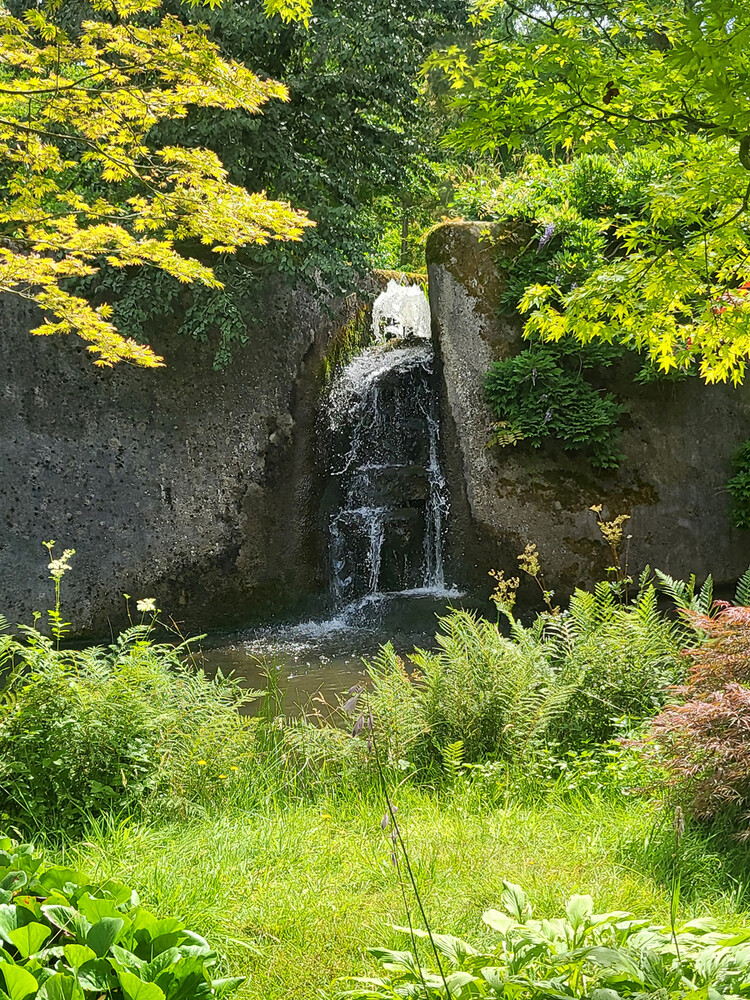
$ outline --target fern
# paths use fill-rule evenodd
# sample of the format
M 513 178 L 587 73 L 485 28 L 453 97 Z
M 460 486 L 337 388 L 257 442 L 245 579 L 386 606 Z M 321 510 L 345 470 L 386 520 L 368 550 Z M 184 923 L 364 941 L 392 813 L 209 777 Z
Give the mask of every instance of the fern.
M 460 739 L 440 748 L 443 764 L 451 782 L 455 784 L 462 775 L 464 770 L 464 757 L 465 749 L 463 740 Z
M 696 598 L 696 610 L 703 614 L 709 614 L 713 603 L 713 588 L 714 586 L 712 577 L 709 573 Z
M 750 606 L 750 566 L 739 579 L 736 588 L 734 601 L 736 605 L 745 607 Z

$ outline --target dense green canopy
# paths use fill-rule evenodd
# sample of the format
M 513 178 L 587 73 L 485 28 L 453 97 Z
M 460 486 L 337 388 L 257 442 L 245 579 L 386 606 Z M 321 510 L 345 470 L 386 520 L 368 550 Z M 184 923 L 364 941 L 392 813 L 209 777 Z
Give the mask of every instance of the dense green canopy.
M 563 294 L 549 285 L 531 285 L 521 305 L 530 315 L 528 329 L 552 340 L 571 333 L 583 342 L 597 337 L 647 349 L 663 370 L 687 366 L 697 357 L 705 380 L 742 379 L 750 349 L 750 44 L 750 4 L 745 0 L 699 0 L 695 2 L 620 0 L 614 2 L 476 0 L 473 14 L 485 37 L 473 47 L 449 46 L 431 60 L 432 67 L 444 71 L 455 91 L 458 123 L 450 139 L 455 147 L 489 152 L 541 144 L 550 157 L 568 160 L 582 152 L 607 152 L 616 157 L 638 147 L 663 153 L 665 169 L 656 172 L 642 218 L 610 221 L 611 258 L 580 285 Z

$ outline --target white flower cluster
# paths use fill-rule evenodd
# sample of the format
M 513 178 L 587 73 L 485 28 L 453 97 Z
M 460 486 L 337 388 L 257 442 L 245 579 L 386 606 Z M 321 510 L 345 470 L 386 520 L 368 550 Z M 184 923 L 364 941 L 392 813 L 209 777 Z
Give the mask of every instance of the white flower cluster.
M 149 612 L 155 613 L 157 610 L 154 598 L 143 598 L 145 599 L 138 600 L 136 604 L 137 611 L 142 613 Z
M 52 578 L 59 581 L 65 573 L 72 568 L 70 564 L 70 559 L 75 553 L 75 549 L 65 549 L 61 557 L 51 560 L 48 566 Z

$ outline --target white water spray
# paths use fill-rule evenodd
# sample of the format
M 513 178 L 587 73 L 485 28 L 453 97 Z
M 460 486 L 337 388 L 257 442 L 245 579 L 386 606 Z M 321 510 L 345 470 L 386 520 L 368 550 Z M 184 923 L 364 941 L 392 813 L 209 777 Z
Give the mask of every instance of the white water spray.
M 373 319 L 372 328 L 376 343 L 385 343 L 388 339 L 413 337 L 429 339 L 431 334 L 431 320 L 429 303 L 420 285 L 400 285 L 394 280 L 390 280 L 385 291 L 378 296 L 373 305 Z

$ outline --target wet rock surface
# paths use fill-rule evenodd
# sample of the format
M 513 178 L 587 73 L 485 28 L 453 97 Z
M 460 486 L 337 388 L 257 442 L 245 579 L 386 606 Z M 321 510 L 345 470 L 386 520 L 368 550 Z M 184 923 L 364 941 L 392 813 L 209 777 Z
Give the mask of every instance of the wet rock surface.
M 447 479 L 451 489 L 452 524 L 449 555 L 455 577 L 474 588 L 490 590 L 486 573 L 492 566 L 517 574 L 516 556 L 529 541 L 538 545 L 547 583 L 560 595 L 603 578 L 611 559 L 589 507 L 603 502 L 605 517 L 629 512 L 629 567 L 634 576 L 648 563 L 676 576 L 713 574 L 717 581 L 727 583 L 736 579 L 750 564 L 750 533 L 731 527 L 726 483 L 730 475 L 730 459 L 740 443 L 750 437 L 750 386 L 705 385 L 696 378 L 678 382 L 634 383 L 628 360 L 608 374 L 606 388 L 615 393 L 626 406 L 621 445 L 625 458 L 618 470 L 598 472 L 586 461 L 551 445 L 540 449 L 487 447 L 493 417 L 484 399 L 483 378 L 492 361 L 505 358 L 522 349 L 520 325 L 497 312 L 504 279 L 496 261 L 511 261 L 518 244 L 517 233 L 478 223 L 449 223 L 436 228 L 428 238 L 427 251 L 432 319 L 442 373 L 442 401 Z M 525 596 L 538 600 L 530 587 Z
M 38 320 L 31 306 L 11 297 L 0 298 L 4 359 L 0 379 L 0 611 L 12 622 L 29 622 L 34 611 L 50 607 L 51 593 L 42 541 L 55 538 L 59 548 L 76 548 L 72 571 L 63 581 L 64 612 L 72 621 L 74 634 L 101 637 L 126 622 L 124 595 L 156 597 L 158 606 L 190 629 L 239 624 L 287 612 L 292 603 L 326 588 L 318 516 L 320 498 L 314 439 L 319 387 L 316 373 L 336 318 L 308 293 L 272 294 L 265 313 L 227 371 L 212 370 L 212 348 L 154 329 L 151 345 L 166 358 L 167 368 L 148 371 L 122 365 L 111 370 L 94 368 L 82 342 L 75 337 L 39 338 L 27 332 Z

